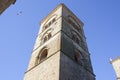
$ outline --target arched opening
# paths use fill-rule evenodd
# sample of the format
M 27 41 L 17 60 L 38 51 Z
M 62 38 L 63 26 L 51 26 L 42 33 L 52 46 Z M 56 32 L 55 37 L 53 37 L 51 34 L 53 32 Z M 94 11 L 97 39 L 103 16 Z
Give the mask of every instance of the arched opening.
M 53 24 L 56 20 L 55 17 L 52 21 Z
M 43 31 L 52 25 L 56 20 L 57 15 L 54 15 L 52 16 L 47 20 L 43 26 L 42 32 Z
M 79 52 L 75 52 L 74 58 L 76 59 L 74 60 L 78 62 L 80 59 L 80 53 Z
M 51 32 L 48 33 L 47 32 L 43 38 L 43 43 L 44 43 L 49 40 L 52 36 Z
M 40 57 L 39 61 L 40 59 L 40 61 L 45 59 L 46 58 L 48 54 L 48 50 L 46 49 L 45 49 L 39 54 L 41 54 Z
M 47 40 L 47 36 L 44 37 L 44 42 L 48 41 Z
M 80 39 L 76 38 L 76 43 L 79 44 L 79 40 Z
M 47 24 L 44 28 L 44 30 L 48 28 L 48 26 Z
M 35 65 L 35 66 L 39 64 L 42 60 L 46 59 L 48 54 L 48 49 L 46 47 L 42 49 L 36 58 Z
M 74 42 L 76 37 L 73 33 L 72 38 L 73 41 L 74 39 Z
M 51 33 L 48 34 L 48 39 L 52 38 L 51 37 Z
M 73 34 L 72 37 L 73 42 L 74 40 L 79 46 L 80 42 L 80 41 L 77 35 Z

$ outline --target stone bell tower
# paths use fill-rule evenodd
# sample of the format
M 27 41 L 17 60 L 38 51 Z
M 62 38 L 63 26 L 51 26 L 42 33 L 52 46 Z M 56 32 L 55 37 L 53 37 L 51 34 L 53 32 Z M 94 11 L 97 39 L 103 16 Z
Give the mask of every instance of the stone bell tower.
M 33 51 L 31 55 L 30 63 L 29 63 L 27 71 L 25 73 L 24 80 L 95 80 L 95 75 L 94 75 L 91 63 L 90 56 L 87 46 L 83 29 L 83 23 L 63 4 L 61 4 L 56 8 L 46 17 L 41 21 L 41 27 L 36 40 Z

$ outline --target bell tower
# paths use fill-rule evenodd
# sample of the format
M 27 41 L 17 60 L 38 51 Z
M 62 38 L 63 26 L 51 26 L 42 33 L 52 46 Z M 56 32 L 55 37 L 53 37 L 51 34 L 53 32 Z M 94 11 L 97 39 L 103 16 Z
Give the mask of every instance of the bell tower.
M 93 72 L 92 66 L 91 64 L 90 55 L 88 51 L 87 45 L 83 29 L 83 23 L 63 4 L 60 4 L 46 17 L 40 22 L 41 26 L 40 30 L 37 36 L 37 37 L 31 57 L 28 67 L 27 71 L 25 73 L 24 80 L 95 80 L 95 76 Z

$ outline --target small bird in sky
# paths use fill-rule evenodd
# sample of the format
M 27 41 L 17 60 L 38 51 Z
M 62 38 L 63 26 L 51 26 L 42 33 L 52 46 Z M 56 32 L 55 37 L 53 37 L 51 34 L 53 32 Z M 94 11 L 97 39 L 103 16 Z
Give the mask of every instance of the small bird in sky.
M 22 15 L 22 11 L 20 11 L 16 14 L 18 15 Z

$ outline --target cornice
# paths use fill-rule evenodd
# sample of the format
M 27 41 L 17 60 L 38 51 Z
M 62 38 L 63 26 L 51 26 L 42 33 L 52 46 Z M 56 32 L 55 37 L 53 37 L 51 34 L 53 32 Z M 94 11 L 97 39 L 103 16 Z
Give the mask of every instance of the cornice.
M 84 24 L 83 23 L 72 11 L 68 8 L 66 7 L 64 3 L 62 3 L 60 4 L 47 15 L 49 16 L 47 16 L 41 20 L 40 25 L 48 18 L 56 11 L 60 8 L 63 7 L 61 8 L 66 10 L 71 14 L 72 14 L 73 17 L 80 23 L 81 23 L 82 28 Z

